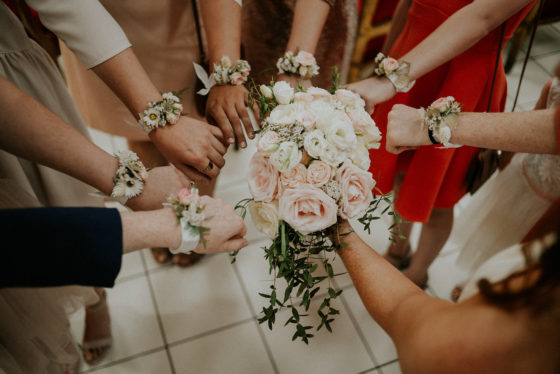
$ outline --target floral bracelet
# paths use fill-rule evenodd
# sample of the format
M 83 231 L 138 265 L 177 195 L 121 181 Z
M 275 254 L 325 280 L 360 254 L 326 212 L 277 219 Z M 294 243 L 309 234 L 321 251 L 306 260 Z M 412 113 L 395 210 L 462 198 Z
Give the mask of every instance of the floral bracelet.
M 382 77 L 385 76 L 392 82 L 397 92 L 408 92 L 414 85 L 415 81 L 411 81 L 408 75 L 409 74 L 410 64 L 407 62 L 403 62 L 399 63 L 396 59 L 389 57 L 385 57 L 382 53 L 378 53 L 374 61 L 374 75 Z
M 156 102 L 148 102 L 148 108 L 139 114 L 140 119 L 138 123 L 143 130 L 148 134 L 158 127 L 162 127 L 171 124 L 176 124 L 182 113 L 183 107 L 178 96 L 171 92 L 162 94 L 163 100 Z
M 247 82 L 251 69 L 250 65 L 247 60 L 238 59 L 234 65 L 228 56 L 223 56 L 219 63 L 213 63 L 213 71 L 209 76 L 204 67 L 196 63 L 193 63 L 196 74 L 203 84 L 205 88 L 201 89 L 197 93 L 201 95 L 207 95 L 212 87 L 216 85 L 220 86 L 225 85 L 242 85 Z
M 198 190 L 195 186 L 190 188 L 184 188 L 179 191 L 177 195 L 171 195 L 168 199 L 168 203 L 164 203 L 164 206 L 171 206 L 174 210 L 181 228 L 182 236 L 181 245 L 175 249 L 170 249 L 171 253 L 175 254 L 180 253 L 188 254 L 192 253 L 201 240 L 205 244 L 204 235 L 210 229 L 201 226 L 206 218 L 204 211 L 204 206 L 200 204 Z
M 148 175 L 147 170 L 134 151 L 123 150 L 115 153 L 115 156 L 119 162 L 119 166 L 113 178 L 115 185 L 111 193 L 111 198 L 124 205 L 129 199 L 137 196 L 143 192 L 145 180 Z
M 298 75 L 303 79 L 310 79 L 314 76 L 318 75 L 319 71 L 319 66 L 317 65 L 315 57 L 311 53 L 301 50 L 295 55 L 291 52 L 286 52 L 285 55 L 279 58 L 276 65 L 279 74 Z
M 457 127 L 457 116 L 461 111 L 462 104 L 459 103 L 451 96 L 439 98 L 435 101 L 426 109 L 420 107 L 420 113 L 422 117 L 422 127 L 427 126 L 428 135 L 432 144 L 443 144 L 445 148 L 456 147 L 456 146 L 450 142 L 452 131 Z

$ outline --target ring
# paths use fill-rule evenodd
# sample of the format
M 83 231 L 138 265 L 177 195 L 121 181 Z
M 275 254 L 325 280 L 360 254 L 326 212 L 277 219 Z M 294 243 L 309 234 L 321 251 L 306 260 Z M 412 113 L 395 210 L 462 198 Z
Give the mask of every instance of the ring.
M 211 171 L 213 169 L 214 165 L 213 166 L 212 162 L 209 162 L 209 163 L 205 170 L 207 171 Z

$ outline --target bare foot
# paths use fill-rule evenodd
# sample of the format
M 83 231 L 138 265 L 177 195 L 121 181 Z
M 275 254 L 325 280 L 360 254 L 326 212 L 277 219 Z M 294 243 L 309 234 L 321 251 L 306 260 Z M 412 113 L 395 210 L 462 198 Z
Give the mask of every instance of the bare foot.
M 407 240 L 403 243 L 391 244 L 383 257 L 390 263 L 398 269 L 403 270 L 409 267 L 412 257 L 410 242 Z
M 97 288 L 95 290 L 98 294 L 100 298 L 98 303 L 94 305 L 86 307 L 85 322 L 85 326 L 83 342 L 81 349 L 85 360 L 88 364 L 93 365 L 99 362 L 105 355 L 111 346 L 112 342 L 110 317 L 107 303 L 105 290 Z
M 164 264 L 171 260 L 172 256 L 171 252 L 166 248 L 151 248 L 151 250 L 153 257 L 155 261 L 161 264 Z
M 181 267 L 187 267 L 193 265 L 199 261 L 205 255 L 196 253 L 192 252 L 194 253 L 188 254 L 189 255 L 180 253 L 173 256 L 173 263 Z

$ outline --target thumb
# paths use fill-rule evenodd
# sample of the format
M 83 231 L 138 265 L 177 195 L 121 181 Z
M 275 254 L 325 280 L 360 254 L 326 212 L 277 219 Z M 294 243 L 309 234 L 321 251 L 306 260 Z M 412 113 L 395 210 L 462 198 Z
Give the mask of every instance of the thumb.
M 233 238 L 225 242 L 223 246 L 221 247 L 224 252 L 232 252 L 240 249 L 247 246 L 248 245 L 248 241 L 244 238 Z

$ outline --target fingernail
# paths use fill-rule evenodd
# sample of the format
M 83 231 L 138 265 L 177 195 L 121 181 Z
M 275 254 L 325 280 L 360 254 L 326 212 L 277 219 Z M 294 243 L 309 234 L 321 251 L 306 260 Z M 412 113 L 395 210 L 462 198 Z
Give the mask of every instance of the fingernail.
M 249 136 L 252 140 L 254 137 L 254 133 L 251 132 L 249 135 Z
M 233 144 L 235 140 L 233 139 L 235 138 L 228 138 L 228 143 Z
M 243 149 L 244 148 L 246 147 L 246 143 L 245 142 L 241 142 L 240 145 Z

